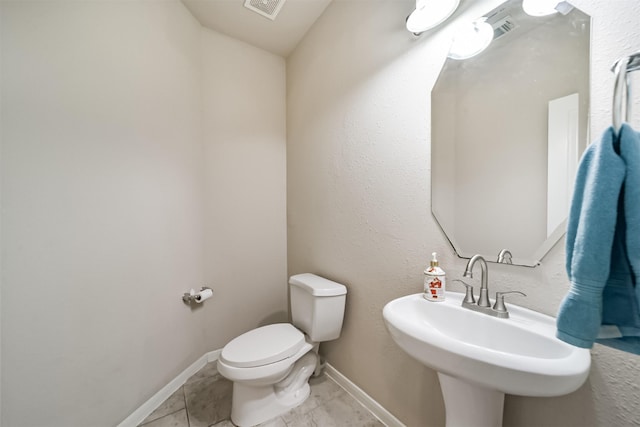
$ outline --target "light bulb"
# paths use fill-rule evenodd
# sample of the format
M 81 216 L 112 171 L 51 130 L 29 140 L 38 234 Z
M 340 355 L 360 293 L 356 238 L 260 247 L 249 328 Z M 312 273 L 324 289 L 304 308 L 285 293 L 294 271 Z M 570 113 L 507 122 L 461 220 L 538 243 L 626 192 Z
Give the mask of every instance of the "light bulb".
M 459 5 L 460 0 L 416 0 L 416 8 L 408 17 L 406 23 L 407 30 L 415 34 L 418 34 L 435 27 L 443 22 L 453 14 Z
M 451 48 L 447 57 L 458 60 L 467 59 L 477 55 L 487 48 L 493 39 L 494 32 L 493 27 L 483 19 L 472 22 L 461 27 L 454 37 Z
M 555 9 L 559 2 L 558 0 L 523 0 L 522 7 L 525 12 L 526 13 L 531 16 L 537 17 L 550 15 L 559 12 Z

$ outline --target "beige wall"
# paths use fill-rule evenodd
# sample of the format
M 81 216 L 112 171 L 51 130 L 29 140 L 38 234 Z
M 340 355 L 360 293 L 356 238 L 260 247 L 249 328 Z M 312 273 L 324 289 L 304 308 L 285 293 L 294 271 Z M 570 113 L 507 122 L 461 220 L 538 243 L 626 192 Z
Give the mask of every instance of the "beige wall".
M 206 207 L 205 278 L 215 286 L 216 297 L 210 304 L 207 335 L 212 350 L 222 348 L 229 340 L 261 324 L 287 321 L 286 220 L 286 150 L 285 63 L 283 58 L 215 32 L 202 28 L 203 113 Z
M 2 417 L 5 426 L 80 426 L 116 424 L 210 347 L 201 340 L 197 319 L 179 303 L 180 292 L 203 283 L 203 220 L 200 112 L 199 25 L 179 2 L 41 2 L 2 2 L 2 204 L 2 276 Z
M 206 351 L 221 348 L 229 338 L 258 324 L 282 319 L 286 309 L 284 203 L 284 75 L 283 60 L 201 28 L 178 1 L 147 2 L 1 1 L 2 219 L 2 308 L 2 425 L 88 426 L 116 424 Z M 365 9 L 360 2 L 335 1 L 287 63 L 287 170 L 289 273 L 312 271 L 348 284 L 349 294 L 343 337 L 322 347 L 332 364 L 409 425 L 443 425 L 444 411 L 435 373 L 407 357 L 393 344 L 382 323 L 381 309 L 388 300 L 420 290 L 423 269 L 430 252 L 436 249 L 449 276 L 460 276 L 464 263 L 456 259 L 429 213 L 429 93 L 446 54 L 449 26 L 414 40 L 402 27 L 414 1 L 377 1 Z M 554 399 L 506 398 L 506 425 L 627 425 L 639 422 L 638 358 L 597 346 L 590 381 L 574 395 Z M 637 21 L 640 11 L 633 0 L 618 0 L 615 8 L 594 0 L 574 1 L 593 17 L 592 128 L 597 135 L 609 123 L 612 77 L 608 70 L 611 61 L 640 43 Z M 567 287 L 562 246 L 558 244 L 536 269 L 492 265 L 492 290 L 523 289 L 530 295 L 523 304 L 553 315 Z M 179 301 L 182 291 L 205 283 L 214 286 L 215 297 L 193 311 Z M 476 17 L 500 1 L 463 2 L 460 16 Z
M 454 24 L 465 18 L 475 18 L 501 2 L 485 0 L 463 3 L 452 24 L 414 39 L 403 27 L 404 19 L 416 4 L 412 1 L 376 1 L 363 8 L 361 2 L 334 1 L 288 60 L 287 126 L 288 244 L 289 274 L 311 271 L 347 284 L 349 291 L 344 329 L 340 339 L 321 347 L 329 362 L 409 426 L 443 426 L 444 410 L 436 374 L 408 357 L 393 343 L 384 326 L 381 313 L 386 301 L 421 290 L 422 272 L 432 250 L 439 252 L 441 264 L 451 277 L 461 277 L 465 262 L 456 258 L 430 214 L 429 199 L 430 163 L 430 92 L 446 55 L 449 34 Z M 640 422 L 640 398 L 637 386 L 640 370 L 636 357 L 596 345 L 593 351 L 593 367 L 589 381 L 578 391 L 566 397 L 548 399 L 506 396 L 504 425 L 523 426 L 629 425 Z M 593 17 L 592 38 L 591 126 L 593 135 L 598 137 L 610 121 L 612 76 L 608 69 L 614 59 L 640 45 L 640 32 L 637 25 L 640 8 L 634 0 L 617 0 L 614 6 L 593 0 L 573 2 Z M 535 268 L 491 265 L 491 291 L 521 289 L 529 295 L 521 304 L 553 316 L 568 287 L 564 266 L 563 241 L 542 260 L 542 266 Z
M 283 318 L 286 311 L 284 61 L 280 58 L 205 31 L 179 1 L 2 1 L 1 49 L 2 155 L 2 426 L 115 426 L 205 352 L 221 348 L 231 336 L 269 318 Z M 206 283 L 214 287 L 214 298 L 193 310 L 182 303 L 181 293 Z M 252 129 L 256 134 L 239 133 L 240 129 Z M 246 178 L 259 170 L 259 178 Z

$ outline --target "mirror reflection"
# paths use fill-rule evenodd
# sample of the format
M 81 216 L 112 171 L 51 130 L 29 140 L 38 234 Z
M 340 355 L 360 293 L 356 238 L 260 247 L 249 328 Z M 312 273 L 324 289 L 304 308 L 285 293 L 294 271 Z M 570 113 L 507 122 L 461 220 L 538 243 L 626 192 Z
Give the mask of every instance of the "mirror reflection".
M 543 16 L 529 16 L 523 10 L 521 0 L 510 0 L 484 16 L 495 32 L 489 47 L 478 55 L 464 60 L 447 59 L 432 92 L 432 212 L 458 255 L 464 258 L 479 254 L 495 262 L 502 248 L 510 250 L 513 264 L 535 266 L 564 233 L 577 162 L 588 141 L 589 67 L 590 17 L 565 2 L 561 12 Z

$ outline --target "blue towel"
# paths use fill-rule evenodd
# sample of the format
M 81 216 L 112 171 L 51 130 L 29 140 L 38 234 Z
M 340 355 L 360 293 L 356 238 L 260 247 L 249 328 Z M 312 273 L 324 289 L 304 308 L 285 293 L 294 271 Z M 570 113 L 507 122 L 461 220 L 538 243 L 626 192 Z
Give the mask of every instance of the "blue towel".
M 596 342 L 640 355 L 640 285 L 636 286 L 640 277 L 640 135 L 624 123 L 617 139 L 612 128 L 606 131 L 601 139 L 588 147 L 583 156 L 579 166 L 569 218 L 566 238 L 567 270 L 571 284 L 569 291 L 561 304 L 557 319 L 557 338 L 580 347 L 589 348 Z

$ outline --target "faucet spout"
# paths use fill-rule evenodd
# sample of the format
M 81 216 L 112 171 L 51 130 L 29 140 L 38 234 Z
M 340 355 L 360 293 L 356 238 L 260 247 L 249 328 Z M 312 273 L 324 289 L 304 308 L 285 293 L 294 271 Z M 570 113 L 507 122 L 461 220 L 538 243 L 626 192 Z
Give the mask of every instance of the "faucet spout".
M 479 299 L 477 305 L 483 307 L 492 307 L 488 295 L 488 267 L 485 259 L 480 255 L 476 253 L 468 262 L 465 271 L 463 275 L 465 277 L 473 278 L 473 274 L 472 272 L 476 262 L 479 262 L 481 267 L 481 283 Z

